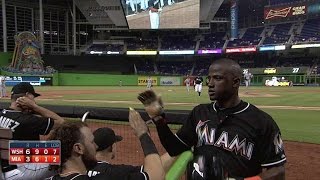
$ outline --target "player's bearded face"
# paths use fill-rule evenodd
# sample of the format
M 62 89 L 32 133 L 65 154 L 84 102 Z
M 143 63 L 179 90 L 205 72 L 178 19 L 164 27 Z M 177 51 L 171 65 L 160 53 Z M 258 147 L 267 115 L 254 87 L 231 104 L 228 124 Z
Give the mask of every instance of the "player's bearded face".
M 94 142 L 94 137 L 90 129 L 86 127 L 85 126 L 82 130 L 83 136 L 84 137 L 83 149 L 84 147 L 81 158 L 84 164 L 88 170 L 94 168 L 97 162 L 96 155 L 96 151 L 97 147 L 95 143 Z
M 89 151 L 87 147 L 86 147 L 84 151 L 84 154 L 82 156 L 82 160 L 86 168 L 86 169 L 90 170 L 88 169 L 93 169 L 96 165 L 97 164 L 97 160 L 95 156 L 95 153 Z

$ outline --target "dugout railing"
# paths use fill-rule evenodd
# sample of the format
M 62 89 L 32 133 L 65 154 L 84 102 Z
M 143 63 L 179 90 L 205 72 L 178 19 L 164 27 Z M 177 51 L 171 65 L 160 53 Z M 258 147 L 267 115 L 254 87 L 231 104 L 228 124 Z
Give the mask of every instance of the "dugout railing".
M 95 127 L 90 126 L 93 130 L 99 127 L 99 123 L 103 125 L 108 126 L 112 128 L 116 128 L 120 126 L 126 126 L 123 130 L 124 135 L 134 136 L 132 132 L 128 132 L 130 129 L 128 123 L 128 119 L 129 113 L 128 108 L 113 108 L 95 107 L 73 106 L 43 105 L 47 108 L 55 112 L 61 116 L 66 118 L 75 119 L 81 120 L 81 118 L 86 112 L 90 112 L 87 117 L 88 121 L 85 122 L 90 125 L 95 124 Z M 187 170 L 188 163 L 192 158 L 192 154 L 189 150 L 180 156 L 172 167 L 167 173 L 166 180 L 187 179 L 188 175 Z M 169 125 L 181 125 L 187 118 L 189 111 L 183 110 L 167 110 L 166 113 Z M 142 109 L 136 109 L 141 115 L 145 120 L 149 118 L 146 112 Z M 0 102 L 0 110 L 4 109 L 9 107 L 9 103 Z M 157 147 L 161 146 L 160 142 L 156 141 Z M 154 139 L 157 135 L 153 130 L 153 137 Z M 138 156 L 135 158 L 140 158 L 142 161 L 143 157 L 142 156 Z M 131 156 L 136 156 L 133 152 Z M 133 143 L 134 142 L 129 142 L 125 144 Z M 130 162 L 130 158 L 129 160 L 125 162 Z M 135 137 L 131 139 L 136 139 Z M 123 150 L 128 150 L 127 148 Z M 155 128 L 151 127 L 154 130 Z M 128 154 L 128 152 L 125 153 Z

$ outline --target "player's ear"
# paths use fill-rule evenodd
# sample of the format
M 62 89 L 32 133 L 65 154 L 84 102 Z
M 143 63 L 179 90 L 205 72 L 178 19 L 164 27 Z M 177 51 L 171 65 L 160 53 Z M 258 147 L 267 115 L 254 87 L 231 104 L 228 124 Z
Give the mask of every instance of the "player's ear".
M 73 150 L 75 153 L 83 155 L 84 153 L 84 145 L 80 143 L 75 143 L 73 147 Z
M 234 77 L 233 82 L 233 87 L 235 87 L 235 88 L 240 86 L 240 78 L 238 77 Z

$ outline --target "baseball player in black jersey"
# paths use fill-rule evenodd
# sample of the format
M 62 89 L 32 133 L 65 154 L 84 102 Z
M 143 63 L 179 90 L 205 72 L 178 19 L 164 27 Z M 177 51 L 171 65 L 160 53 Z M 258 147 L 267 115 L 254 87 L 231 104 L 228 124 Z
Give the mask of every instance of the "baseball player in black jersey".
M 150 23 L 151 29 L 159 29 L 160 23 L 160 13 L 162 12 L 162 8 L 160 6 L 160 0 L 150 0 L 148 1 L 149 9 Z
M 198 92 L 198 95 L 201 96 L 202 87 L 203 83 L 203 78 L 201 77 L 197 77 L 194 82 L 195 84 L 195 91 Z
M 229 59 L 221 59 L 213 63 L 209 69 L 209 96 L 212 103 L 198 105 L 192 110 L 181 129 L 175 134 L 172 133 L 166 123 L 163 111 L 163 107 L 154 94 L 149 91 L 140 94 L 138 98 L 144 103 L 146 111 L 156 124 L 158 134 L 162 144 L 170 155 L 174 157 L 193 147 L 195 155 L 192 174 L 193 179 L 223 179 L 227 177 L 231 177 L 237 179 L 245 179 L 250 177 L 252 180 L 269 179 L 284 179 L 286 158 L 279 128 L 271 116 L 249 103 L 242 101 L 238 95 L 240 80 L 242 76 L 242 72 L 240 66 L 235 62 Z
M 36 104 L 34 98 L 40 96 L 40 94 L 36 93 L 32 85 L 28 83 L 23 82 L 16 85 L 12 88 L 11 95 L 11 106 L 7 109 L 3 109 L 0 113 L 0 128 L 6 128 L 10 129 L 13 133 L 13 140 L 38 140 L 40 139 L 39 135 L 46 135 L 50 132 L 52 128 L 61 124 L 64 120 L 60 116 L 53 112 Z M 17 166 L 9 166 L 7 161 L 2 161 L 2 167 L 4 167 L 5 177 L 7 179 L 39 179 L 47 176 L 47 172 L 48 166 L 46 165 L 31 165 L 25 164 Z
M 88 177 L 95 176 L 98 174 L 103 174 L 109 177 L 117 177 L 117 179 L 122 180 L 120 179 L 127 180 L 131 179 L 138 180 L 145 180 L 149 179 L 148 174 L 143 171 L 143 166 L 118 165 L 114 165 L 107 163 L 111 160 L 115 158 L 114 152 L 116 144 L 114 143 L 121 141 L 122 137 L 114 134 L 116 133 L 112 129 L 104 127 L 105 128 L 100 128 L 93 132 L 94 136 L 94 140 L 98 147 L 97 150 L 96 157 L 99 163 L 93 169 L 88 171 Z
M 109 172 L 104 170 L 108 167 L 104 164 L 102 167 L 102 163 L 98 163 L 96 156 L 96 150 L 99 150 L 109 144 L 104 144 L 99 147 L 95 144 L 95 137 L 87 125 L 81 122 L 67 122 L 63 124 L 51 133 L 50 140 L 60 140 L 62 148 L 61 151 L 61 167 L 53 166 L 54 169 L 58 169 L 60 174 L 48 178 L 48 180 L 85 180 L 89 179 L 100 180 L 119 180 L 123 179 L 130 180 L 141 179 L 142 175 L 147 175 L 144 179 L 160 180 L 164 179 L 164 172 L 159 154 L 152 140 L 148 134 L 148 129 L 144 121 L 136 110 L 131 109 L 129 113 L 129 122 L 135 133 L 139 138 L 145 157 L 144 162 L 144 171 L 149 173 L 139 173 L 140 175 L 136 175 L 133 173 L 127 176 L 124 172 L 116 174 L 120 171 Z M 88 176 L 87 171 L 92 170 L 89 174 L 91 177 Z M 123 168 L 128 172 L 130 168 Z M 116 137 L 115 141 L 120 139 Z M 116 169 L 109 169 L 112 171 Z
M 51 169 L 57 171 L 59 174 L 46 179 L 55 180 L 80 180 L 95 179 L 93 178 L 89 178 L 86 173 L 88 169 L 92 169 L 96 165 L 97 161 L 95 156 L 97 147 L 94 141 L 94 137 L 90 129 L 85 123 L 81 122 L 65 122 L 53 131 L 50 135 L 49 140 L 61 140 L 61 166 L 51 166 Z M 100 178 L 96 175 L 96 179 Z

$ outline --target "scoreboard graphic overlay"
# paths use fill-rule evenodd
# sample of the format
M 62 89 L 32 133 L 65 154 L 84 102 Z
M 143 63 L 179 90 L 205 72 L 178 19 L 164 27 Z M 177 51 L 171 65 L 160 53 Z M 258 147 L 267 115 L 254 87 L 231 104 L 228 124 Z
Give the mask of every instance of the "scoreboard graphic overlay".
M 60 159 L 61 149 L 61 142 L 59 141 L 10 141 L 9 144 L 9 164 L 14 165 L 27 163 L 34 164 L 41 164 L 60 165 L 61 157 Z

